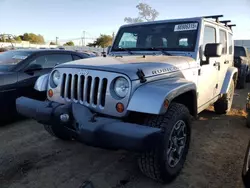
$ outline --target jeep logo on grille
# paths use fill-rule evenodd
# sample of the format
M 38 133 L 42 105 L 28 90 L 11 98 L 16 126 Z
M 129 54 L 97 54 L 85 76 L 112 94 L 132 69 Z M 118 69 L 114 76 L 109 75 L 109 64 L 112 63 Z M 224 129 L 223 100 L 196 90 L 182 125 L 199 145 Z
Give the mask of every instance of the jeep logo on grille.
M 89 74 L 90 73 L 86 70 L 80 70 L 78 74 L 81 75 L 88 76 Z

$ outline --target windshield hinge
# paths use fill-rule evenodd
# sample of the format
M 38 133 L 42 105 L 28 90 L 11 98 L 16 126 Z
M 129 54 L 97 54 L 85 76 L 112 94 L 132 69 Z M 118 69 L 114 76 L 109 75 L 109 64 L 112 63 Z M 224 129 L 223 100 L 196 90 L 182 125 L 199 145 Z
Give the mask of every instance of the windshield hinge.
M 137 73 L 136 73 L 139 78 L 141 83 L 145 83 L 147 81 L 145 77 L 145 75 L 141 69 L 138 69 Z

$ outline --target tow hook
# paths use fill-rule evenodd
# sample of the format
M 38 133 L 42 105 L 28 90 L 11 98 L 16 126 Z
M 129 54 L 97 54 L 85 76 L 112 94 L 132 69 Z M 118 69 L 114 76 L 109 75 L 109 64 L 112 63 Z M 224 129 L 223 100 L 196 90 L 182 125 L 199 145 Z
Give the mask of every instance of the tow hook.
M 96 120 L 97 114 L 95 112 L 91 118 L 90 118 L 89 122 L 96 122 Z

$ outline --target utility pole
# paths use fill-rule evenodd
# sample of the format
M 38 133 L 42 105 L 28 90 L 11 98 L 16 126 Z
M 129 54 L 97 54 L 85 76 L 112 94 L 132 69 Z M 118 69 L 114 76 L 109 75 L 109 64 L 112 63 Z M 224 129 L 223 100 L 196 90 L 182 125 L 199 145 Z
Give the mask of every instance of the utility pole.
M 83 31 L 82 44 L 82 46 L 85 46 L 85 31 Z
M 56 37 L 56 45 L 58 45 L 58 37 Z

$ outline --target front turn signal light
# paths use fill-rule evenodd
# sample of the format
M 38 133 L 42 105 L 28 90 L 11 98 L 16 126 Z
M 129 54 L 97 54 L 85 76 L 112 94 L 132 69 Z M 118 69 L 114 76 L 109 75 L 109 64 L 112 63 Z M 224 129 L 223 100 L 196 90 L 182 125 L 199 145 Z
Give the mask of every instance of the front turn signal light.
M 117 102 L 116 107 L 117 112 L 122 113 L 124 110 L 124 105 L 122 103 L 118 103 Z
M 53 97 L 53 90 L 51 89 L 48 90 L 48 95 L 50 98 Z

